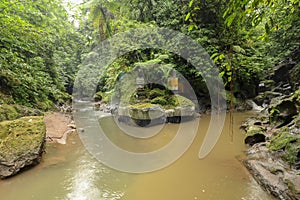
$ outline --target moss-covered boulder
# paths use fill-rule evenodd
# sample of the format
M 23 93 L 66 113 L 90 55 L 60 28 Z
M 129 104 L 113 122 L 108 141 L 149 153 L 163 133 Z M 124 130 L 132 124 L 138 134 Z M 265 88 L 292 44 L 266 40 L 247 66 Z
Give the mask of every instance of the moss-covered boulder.
M 289 127 L 284 127 L 279 130 L 279 131 L 270 141 L 268 148 L 272 151 L 281 153 L 281 158 L 286 161 L 289 165 L 294 167 L 299 170 L 300 168 L 300 115 L 297 116 L 289 125 Z
M 44 149 L 45 138 L 46 134 L 46 130 L 45 125 L 43 121 L 43 117 L 39 116 L 32 116 L 28 117 L 24 117 L 15 120 L 7 121 L 0 122 L 0 178 L 3 178 L 11 176 L 17 173 L 25 167 L 35 165 L 39 163 Z
M 159 105 L 147 103 L 143 103 L 145 104 L 137 104 L 129 106 L 129 114 L 130 118 L 134 121 L 134 123 L 141 127 L 154 125 L 164 123 L 165 121 L 165 114 L 163 109 Z
M 134 124 L 142 127 L 147 126 L 151 126 L 168 122 L 169 123 L 179 123 L 185 121 L 191 120 L 198 116 L 196 114 L 195 104 L 190 100 L 182 96 L 178 95 L 173 95 L 166 97 L 157 95 L 157 93 L 161 91 L 156 90 L 155 95 L 156 96 L 153 100 L 160 98 L 166 103 L 161 104 L 159 100 L 159 102 L 152 103 L 152 101 L 148 102 L 147 101 L 130 105 L 124 106 L 119 106 L 114 113 L 114 114 L 118 116 L 118 120 L 131 125 Z

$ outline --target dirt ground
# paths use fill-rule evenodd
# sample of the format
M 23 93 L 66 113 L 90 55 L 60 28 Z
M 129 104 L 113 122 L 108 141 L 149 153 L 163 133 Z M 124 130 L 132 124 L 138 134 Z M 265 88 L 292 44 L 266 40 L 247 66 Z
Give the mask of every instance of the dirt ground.
M 69 126 L 72 122 L 71 117 L 62 113 L 56 112 L 52 112 L 54 113 L 49 113 L 44 117 L 44 121 L 46 125 L 46 137 L 49 139 L 58 139 L 63 137 L 64 133 L 68 132 L 66 131 L 73 129 Z

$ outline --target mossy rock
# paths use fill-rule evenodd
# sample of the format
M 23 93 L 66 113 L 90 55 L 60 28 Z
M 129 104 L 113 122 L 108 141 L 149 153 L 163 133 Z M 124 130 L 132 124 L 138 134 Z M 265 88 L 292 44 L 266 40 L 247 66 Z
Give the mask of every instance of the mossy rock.
M 195 105 L 192 101 L 185 97 L 177 94 L 175 95 L 173 95 L 170 99 L 171 104 L 175 106 L 175 107 L 180 106 L 195 106 Z
M 23 168 L 29 165 L 33 165 L 39 163 L 44 147 L 46 132 L 45 124 L 42 116 L 32 116 L 28 117 L 24 117 L 15 120 L 7 121 L 0 122 L 0 178 L 8 177 L 17 173 Z
M 114 90 L 113 92 L 113 90 L 105 92 L 102 93 L 102 97 L 101 101 L 104 103 L 109 103 L 113 95 Z
M 154 89 L 149 91 L 149 98 L 152 99 L 156 98 L 157 97 L 165 97 L 166 95 L 166 91 L 164 90 L 158 89 L 160 88 L 156 88 Z
M 150 101 L 152 105 L 153 104 L 158 104 L 162 106 L 168 105 L 168 103 L 169 103 L 167 99 L 161 96 L 159 96 L 155 98 Z
M 269 115 L 270 122 L 278 127 L 282 127 L 282 126 L 286 125 L 292 121 L 294 116 L 298 115 L 296 103 L 293 101 L 293 97 L 289 97 L 291 98 L 287 98 L 271 106 L 269 109 L 270 117 Z
M 251 125 L 247 127 L 246 132 L 246 136 L 244 142 L 249 145 L 252 146 L 257 143 L 265 142 L 266 141 L 266 137 L 264 133 L 265 129 L 264 127 L 260 126 Z
M 157 104 L 145 103 L 140 103 L 142 104 L 138 104 L 130 105 L 130 108 L 137 109 L 146 109 L 146 110 L 157 107 L 158 105 Z
M 16 109 L 15 106 L 11 105 L 4 104 L 0 105 L 0 121 L 9 120 L 17 119 L 19 117 L 19 113 Z
M 293 165 L 300 160 L 299 156 L 300 152 L 300 135 L 293 135 L 289 133 L 290 132 L 286 130 L 279 133 L 274 137 L 271 140 L 268 146 L 269 149 L 273 151 L 283 151 L 282 158 L 291 165 Z
M 100 91 L 96 93 L 95 93 L 93 97 L 96 102 L 101 101 L 103 97 L 103 93 Z
M 42 116 L 30 116 L 26 117 L 23 117 L 19 119 L 10 121 L 6 121 L 0 122 L 0 137 L 1 141 L 0 146 L 0 155 L 1 157 L 9 155 L 17 155 L 24 150 L 28 150 L 29 149 L 37 146 L 45 139 L 45 135 L 46 131 L 45 124 Z
M 157 119 L 164 118 L 165 114 L 164 111 L 159 105 L 147 103 L 143 103 L 145 104 L 138 104 L 130 106 L 129 110 L 129 114 L 132 119 L 141 120 L 153 120 Z
M 295 140 L 296 138 L 288 133 L 287 131 L 284 131 L 279 133 L 274 137 L 272 138 L 269 145 L 268 146 L 269 149 L 273 151 L 282 150 L 285 148 L 287 144 Z
M 293 98 L 296 103 L 299 107 L 298 106 L 298 111 L 300 111 L 300 87 L 294 92 L 293 97 Z

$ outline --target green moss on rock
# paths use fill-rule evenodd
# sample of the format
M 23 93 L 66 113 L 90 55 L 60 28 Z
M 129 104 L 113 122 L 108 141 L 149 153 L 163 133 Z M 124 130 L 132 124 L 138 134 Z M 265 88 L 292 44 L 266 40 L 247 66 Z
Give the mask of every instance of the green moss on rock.
M 268 146 L 269 149 L 275 151 L 283 149 L 287 146 L 287 144 L 293 141 L 295 141 L 298 139 L 288 133 L 287 131 L 284 131 L 279 133 L 270 141 L 270 144 Z
M 289 131 L 284 131 L 282 132 L 281 132 L 273 138 L 272 139 L 269 144 L 268 147 L 269 149 L 273 151 L 277 151 L 282 150 L 283 152 L 282 157 L 285 161 L 291 165 L 297 164 L 295 163 L 298 162 L 299 158 L 298 159 L 298 154 L 300 150 L 300 139 L 299 135 L 293 135 L 288 132 Z
M 103 94 L 100 90 L 99 92 L 95 93 L 93 97 L 96 102 L 99 101 L 101 101 L 103 97 Z
M 178 106 L 195 106 L 195 105 L 192 101 L 187 98 L 177 94 L 175 95 L 173 95 L 170 100 L 175 107 Z
M 2 105 L 0 105 L 0 121 L 8 120 L 12 120 L 18 118 L 19 116 L 19 114 L 15 107 L 15 106 L 4 104 Z
M 166 96 L 167 91 L 166 90 L 162 90 L 158 88 L 154 88 L 154 89 L 149 91 L 149 98 L 152 99 L 156 98 L 157 97 Z
M 26 166 L 35 164 L 39 162 L 42 153 L 44 148 L 44 144 L 46 133 L 45 123 L 43 121 L 43 116 L 31 116 L 29 117 L 23 117 L 19 119 L 15 120 L 7 121 L 0 122 L 0 178 L 6 177 L 17 173 L 21 169 Z
M 153 104 L 158 104 L 162 106 L 164 106 L 168 104 L 168 100 L 165 98 L 161 96 L 159 96 L 155 98 L 150 101 L 152 105 Z
M 289 82 L 291 82 L 293 87 L 295 88 L 300 86 L 299 84 L 300 76 L 300 63 L 299 63 L 290 71 L 289 75 L 290 73 L 290 77 L 291 81 Z
M 130 106 L 131 108 L 136 109 L 149 109 L 157 107 L 158 105 L 150 103 L 141 103 L 139 104 L 135 104 Z

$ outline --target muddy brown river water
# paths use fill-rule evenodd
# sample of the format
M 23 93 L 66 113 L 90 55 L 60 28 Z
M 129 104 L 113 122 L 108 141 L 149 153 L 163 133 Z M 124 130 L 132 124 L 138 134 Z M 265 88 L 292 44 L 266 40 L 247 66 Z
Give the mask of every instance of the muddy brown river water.
M 119 199 L 126 200 L 246 200 L 269 200 L 274 199 L 258 185 L 240 162 L 246 147 L 243 142 L 244 136 L 238 125 L 252 113 L 234 113 L 234 134 L 232 138 L 229 132 L 229 115 L 227 116 L 221 137 L 210 154 L 201 161 L 197 156 L 210 120 L 209 114 L 201 116 L 199 128 L 195 139 L 190 147 L 176 162 L 165 168 L 151 173 L 137 174 L 123 173 L 106 167 L 91 156 L 84 147 L 78 135 L 74 134 L 69 136 L 67 145 L 53 144 L 47 144 L 46 153 L 41 164 L 14 177 L 0 181 L 0 200 L 7 200 L 115 200 Z M 174 136 L 177 124 L 167 124 L 161 129 L 159 134 L 148 140 L 140 140 L 125 134 L 118 128 L 110 116 L 99 120 L 103 128 L 115 133 L 107 136 L 117 145 L 133 150 L 138 147 L 144 146 L 146 152 L 167 144 Z

